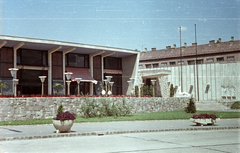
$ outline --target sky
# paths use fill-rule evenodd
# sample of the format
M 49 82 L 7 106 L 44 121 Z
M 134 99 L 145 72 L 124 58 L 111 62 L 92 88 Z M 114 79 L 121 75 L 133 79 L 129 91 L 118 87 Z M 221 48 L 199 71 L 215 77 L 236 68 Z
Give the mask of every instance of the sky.
M 229 41 L 233 35 L 235 40 L 240 40 L 240 0 L 0 0 L 0 35 L 4 35 L 45 39 L 62 41 L 96 45 L 138 50 L 141 51 L 146 47 L 149 51 L 152 48 L 163 49 L 174 44 L 178 47 L 180 46 L 180 32 L 179 27 L 181 27 L 181 46 L 186 42 L 188 46 L 195 42 L 195 23 L 196 25 L 196 40 L 198 44 L 207 44 L 211 40 L 218 40 L 219 37 L 224 41 Z

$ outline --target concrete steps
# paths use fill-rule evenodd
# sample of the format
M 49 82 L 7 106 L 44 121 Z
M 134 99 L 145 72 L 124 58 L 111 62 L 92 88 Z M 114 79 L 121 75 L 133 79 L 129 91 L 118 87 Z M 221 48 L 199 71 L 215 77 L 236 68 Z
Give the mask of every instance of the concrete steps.
M 209 110 L 218 111 L 216 110 L 221 111 L 226 110 L 230 110 L 230 108 L 226 106 L 222 105 L 222 104 L 215 101 L 200 101 L 195 103 L 197 111 L 198 110 Z

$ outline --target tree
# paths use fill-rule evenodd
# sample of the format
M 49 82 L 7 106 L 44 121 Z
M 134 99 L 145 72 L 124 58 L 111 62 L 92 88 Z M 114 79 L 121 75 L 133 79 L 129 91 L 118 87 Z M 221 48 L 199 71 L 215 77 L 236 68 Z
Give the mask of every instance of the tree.
M 152 97 L 154 97 L 153 88 L 152 84 L 151 86 L 150 84 L 149 91 L 149 95 Z
M 2 88 L 8 88 L 9 87 L 7 82 L 2 82 L 0 79 L 0 96 L 2 92 Z
M 136 84 L 135 89 L 135 94 L 138 98 L 139 96 L 139 88 Z
M 195 113 L 196 112 L 196 108 L 193 97 L 192 96 L 189 102 L 187 107 L 185 107 L 185 112 L 188 113 Z
M 170 97 L 174 97 L 174 91 L 173 84 L 171 84 L 170 89 Z
M 57 90 L 57 96 L 59 94 L 58 91 L 59 89 L 63 87 L 64 86 L 60 83 L 54 83 L 53 88 Z

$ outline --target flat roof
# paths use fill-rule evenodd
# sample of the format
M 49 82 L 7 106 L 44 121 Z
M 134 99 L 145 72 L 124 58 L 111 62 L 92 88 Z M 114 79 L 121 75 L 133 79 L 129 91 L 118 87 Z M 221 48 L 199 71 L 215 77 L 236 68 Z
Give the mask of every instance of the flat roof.
M 59 46 L 63 47 L 57 51 L 63 51 L 74 47 L 76 49 L 70 52 L 72 53 L 91 54 L 97 53 L 97 52 L 101 51 L 105 51 L 105 52 L 101 54 L 107 54 L 113 52 L 115 52 L 116 53 L 109 56 L 114 57 L 118 57 L 120 58 L 136 54 L 140 53 L 140 51 L 127 49 L 111 47 L 103 46 L 93 45 L 78 43 L 68 42 L 51 40 L 41 39 L 32 38 L 20 37 L 12 36 L 0 35 L 0 43 L 3 41 L 7 41 L 7 43 L 2 47 L 13 47 L 22 42 L 24 42 L 24 45 L 20 48 L 39 50 L 46 50 L 46 51 Z

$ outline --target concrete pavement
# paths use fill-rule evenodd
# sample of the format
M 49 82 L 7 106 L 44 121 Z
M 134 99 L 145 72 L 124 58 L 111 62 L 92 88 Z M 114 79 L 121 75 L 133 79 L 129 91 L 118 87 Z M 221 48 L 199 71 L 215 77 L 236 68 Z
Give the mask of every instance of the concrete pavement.
M 181 131 L 204 130 L 213 130 L 236 129 L 240 129 L 240 119 L 221 119 L 219 122 L 213 125 L 200 126 L 196 126 L 196 124 L 187 120 L 164 120 L 142 121 L 135 121 L 113 122 L 108 122 L 86 123 L 74 123 L 73 128 L 72 126 L 71 132 L 67 133 L 56 133 L 56 131 L 52 124 L 40 125 L 13 126 L 0 126 L 0 141 L 13 140 L 23 140 L 30 139 L 49 138 L 64 137 L 83 136 L 95 136 L 108 135 L 130 133 L 142 133 L 151 132 L 174 131 Z

